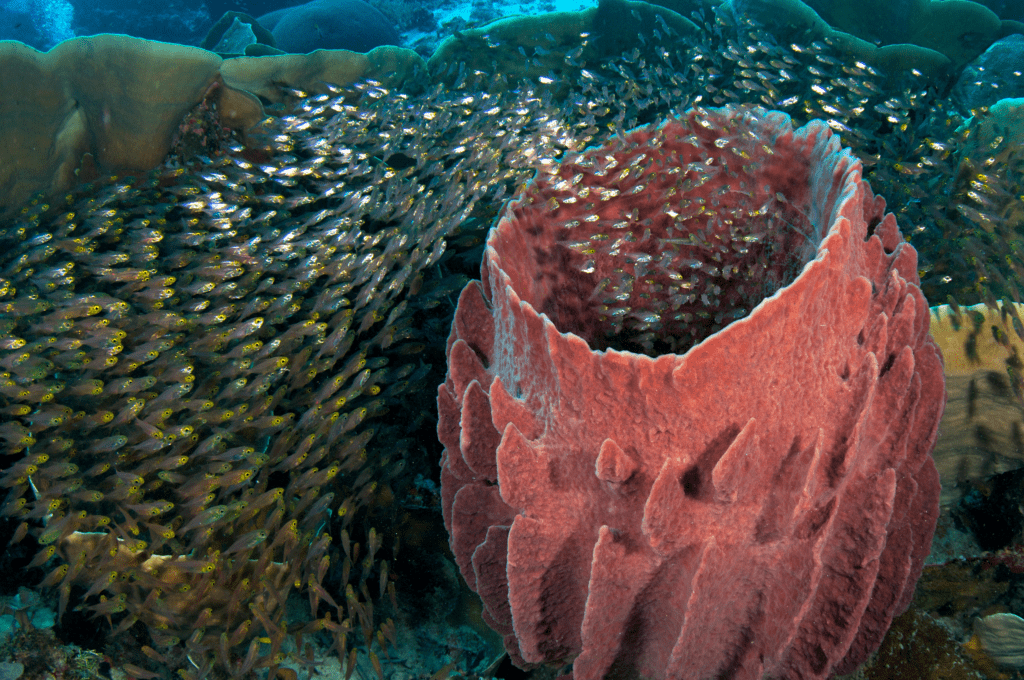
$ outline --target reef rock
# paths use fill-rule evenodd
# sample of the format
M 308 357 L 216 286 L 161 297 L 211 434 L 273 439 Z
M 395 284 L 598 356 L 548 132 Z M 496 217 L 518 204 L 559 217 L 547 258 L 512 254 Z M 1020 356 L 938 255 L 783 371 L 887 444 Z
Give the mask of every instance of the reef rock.
M 343 49 L 364 53 L 382 45 L 399 45 L 400 37 L 392 23 L 376 8 L 362 0 L 313 0 L 305 4 L 272 12 L 259 18 L 259 23 L 271 32 L 278 48 L 291 53 L 308 53 L 320 49 Z
M 1024 78 L 1021 74 L 1024 69 L 1024 35 L 1012 34 L 992 43 L 985 52 L 965 67 L 961 72 L 953 88 L 952 95 L 962 111 L 968 115 L 972 109 L 993 105 L 1001 99 L 1019 98 L 1024 96 Z

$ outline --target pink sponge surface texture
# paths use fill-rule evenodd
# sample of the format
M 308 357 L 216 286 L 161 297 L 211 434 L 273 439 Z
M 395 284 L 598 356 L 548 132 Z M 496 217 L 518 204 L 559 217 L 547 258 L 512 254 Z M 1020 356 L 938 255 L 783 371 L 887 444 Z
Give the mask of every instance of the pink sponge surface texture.
M 822 678 L 851 671 L 878 646 L 893 617 L 907 608 L 931 542 L 938 513 L 939 479 L 930 455 L 944 404 L 943 360 L 928 334 L 928 306 L 918 286 L 917 255 L 861 176 L 861 165 L 820 120 L 794 130 L 787 115 L 755 109 L 696 109 L 656 127 L 644 127 L 576 155 L 536 178 L 510 206 L 489 236 L 480 280 L 463 289 L 448 345 L 449 371 L 438 393 L 444 519 L 458 566 L 517 665 L 570 664 L 576 680 L 616 677 L 675 678 Z M 678 354 L 614 350 L 618 335 L 649 348 L 670 344 Z

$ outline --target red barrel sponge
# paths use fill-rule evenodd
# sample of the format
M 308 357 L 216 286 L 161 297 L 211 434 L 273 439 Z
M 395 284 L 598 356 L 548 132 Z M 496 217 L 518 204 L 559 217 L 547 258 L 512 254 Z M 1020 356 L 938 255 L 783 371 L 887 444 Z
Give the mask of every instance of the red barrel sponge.
M 938 512 L 939 478 L 930 456 L 944 404 L 943 360 L 928 333 L 928 306 L 918 286 L 917 255 L 863 178 L 861 165 L 820 120 L 795 130 L 785 114 L 739 107 L 690 111 L 681 118 L 631 131 L 540 174 L 508 208 L 489 236 L 480 280 L 463 289 L 448 345 L 448 376 L 438 393 L 444 519 L 461 573 L 485 604 L 485 617 L 518 665 L 571 663 L 575 680 L 607 678 L 821 678 L 851 671 L 879 644 L 893 617 L 905 610 L 929 550 Z

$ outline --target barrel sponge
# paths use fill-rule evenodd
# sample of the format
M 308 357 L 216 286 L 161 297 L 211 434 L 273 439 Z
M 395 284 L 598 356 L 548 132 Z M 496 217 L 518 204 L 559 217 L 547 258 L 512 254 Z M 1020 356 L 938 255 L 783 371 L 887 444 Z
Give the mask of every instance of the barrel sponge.
M 818 679 L 851 672 L 879 645 L 894 616 L 907 609 L 929 549 L 939 509 L 939 477 L 930 456 L 945 398 L 941 355 L 928 334 L 929 310 L 918 284 L 917 255 L 862 176 L 862 166 L 821 120 L 795 130 L 786 114 L 742 107 L 700 109 L 625 133 L 536 176 L 508 206 L 488 237 L 480 281 L 468 284 L 460 297 L 448 343 L 448 375 L 438 391 L 442 513 L 457 566 L 484 604 L 483 619 L 501 635 L 513 664 L 571 666 L 573 680 L 633 677 L 672 680 L 787 678 Z

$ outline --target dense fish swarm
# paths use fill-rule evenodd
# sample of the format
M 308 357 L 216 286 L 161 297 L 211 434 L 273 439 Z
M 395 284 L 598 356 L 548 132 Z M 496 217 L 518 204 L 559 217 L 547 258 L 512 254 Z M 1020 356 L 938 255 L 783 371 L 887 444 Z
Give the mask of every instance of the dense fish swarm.
M 884 198 L 920 254 L 919 274 L 923 293 L 932 304 L 949 303 L 955 311 L 955 324 L 971 322 L 961 317 L 956 299 L 981 300 L 1001 315 L 1002 326 L 990 330 L 1004 345 L 1010 332 L 1024 339 L 1024 326 L 1010 300 L 1020 303 L 1024 277 L 1021 235 L 1024 155 L 1007 130 L 998 130 L 989 144 L 979 145 L 971 140 L 991 116 L 987 107 L 969 111 L 959 111 L 945 82 L 930 80 L 915 70 L 900 74 L 883 74 L 865 63 L 847 59 L 826 41 L 780 44 L 769 33 L 753 25 L 709 20 L 702 24 L 705 43 L 696 49 L 691 70 L 705 89 L 693 99 L 715 105 L 736 102 L 753 102 L 791 114 L 796 125 L 815 118 L 824 120 L 864 163 L 864 175 L 877 195 Z M 1016 359 L 1006 366 L 1016 397 L 1024 399 L 1024 363 Z
M 759 134 L 762 119 L 769 115 L 761 106 L 708 109 L 697 106 L 670 128 L 643 128 L 616 138 L 607 146 L 564 162 L 556 174 L 535 179 L 522 201 L 513 203 L 506 216 L 517 223 L 557 225 L 557 236 L 537 261 L 559 261 L 559 270 L 580 272 L 552 285 L 553 295 L 534 302 L 562 330 L 580 335 L 598 350 L 609 346 L 650 354 L 681 353 L 749 312 L 765 298 L 791 283 L 816 251 L 824 227 L 821 215 L 808 202 L 806 189 L 785 173 L 800 165 L 793 159 L 775 155 L 774 139 Z
M 567 200 L 575 178 L 558 174 L 561 163 L 583 162 L 586 146 L 692 107 L 749 103 L 789 113 L 796 124 L 822 117 L 865 162 L 867 177 L 921 250 L 923 287 L 932 301 L 985 283 L 993 266 L 987 257 L 1009 239 L 997 222 L 1017 184 L 1001 176 L 1006 165 L 983 157 L 974 197 L 957 182 L 958 127 L 964 120 L 920 77 L 890 82 L 866 64 L 848 63 L 826 43 L 779 45 L 763 31 L 698 15 L 699 42 L 688 45 L 657 19 L 626 55 L 584 62 L 589 34 L 573 48 L 490 44 L 490 50 L 518 50 L 533 64 L 562 49 L 566 69 L 520 82 L 453 64 L 438 86 L 410 95 L 370 82 L 297 99 L 293 109 L 263 124 L 264 144 L 223 146 L 157 169 L 147 177 L 100 182 L 50 206 L 38 199 L 0 228 L 0 440 L 6 453 L 1 513 L 16 522 L 15 542 L 40 544 L 30 565 L 45 570 L 41 584 L 57 594 L 58 607 L 81 606 L 122 631 L 141 621 L 149 629 L 152 669 L 177 668 L 188 678 L 223 673 L 234 676 L 289 660 L 310 663 L 301 640 L 317 639 L 353 664 L 357 648 L 377 667 L 403 620 L 395 602 L 392 534 L 358 518 L 384 487 L 411 489 L 413 472 L 434 475 L 441 448 L 434 440 L 433 388 L 439 381 L 454 294 L 479 268 L 482 237 L 507 198 L 535 173 L 550 177 L 552 207 Z M 768 230 L 781 226 L 786 238 L 807 239 L 806 206 L 789 206 L 785 197 L 722 181 L 729 170 L 693 158 L 672 211 L 729 230 L 730 215 L 714 214 L 714 200 L 687 204 L 687 189 L 710 182 L 723 191 L 745 191 L 743 227 L 726 249 L 751 244 L 740 269 L 724 271 L 721 246 L 688 230 L 678 243 L 652 243 L 652 261 L 666 251 L 680 279 L 661 282 L 664 306 L 651 308 L 635 274 L 619 273 L 591 295 L 605 309 L 609 345 L 616 334 L 637 351 L 681 350 L 742 314 L 796 271 L 773 262 Z M 747 299 L 720 301 L 713 282 L 698 290 L 683 289 L 695 266 L 714 277 L 742 276 L 749 286 Z M 752 140 L 724 139 L 721 153 L 740 165 L 768 152 Z M 582 268 L 588 248 L 614 248 L 613 224 L 577 239 Z M 644 160 L 635 154 L 586 172 L 632 173 Z M 300 595 L 310 601 L 308 618 L 285 617 L 285 601 Z M 647 335 L 658 327 L 679 335 L 675 343 L 656 344 Z M 950 238 L 983 244 L 980 251 L 947 248 Z M 957 279 L 965 257 L 976 267 L 973 281 Z M 1004 280 L 1019 278 L 1016 258 Z
M 394 622 L 374 617 L 372 600 L 394 594 L 387 563 L 378 558 L 384 534 L 370 527 L 362 551 L 346 531 L 353 516 L 403 464 L 402 453 L 422 420 L 417 413 L 393 413 L 405 395 L 429 390 L 430 365 L 419 360 L 426 340 L 442 345 L 447 329 L 418 328 L 413 319 L 464 285 L 464 277 L 439 273 L 447 236 L 470 218 L 482 196 L 492 201 L 564 144 L 532 93 L 505 96 L 432 93 L 413 99 L 364 82 L 354 89 L 303 99 L 293 113 L 267 122 L 265 149 L 232 148 L 188 167 L 165 167 L 140 180 L 121 180 L 70 199 L 58 211 L 36 202 L 0 231 L 3 335 L 0 436 L 8 453 L 21 453 L 0 480 L 9 491 L 0 512 L 21 521 L 19 538 L 30 531 L 42 548 L 29 566 L 47 568 L 41 585 L 56 589 L 62 616 L 76 584 L 86 589 L 75 598 L 122 631 L 141 620 L 152 636 L 154 657 L 203 677 L 213 665 L 235 676 L 284 660 L 285 634 L 330 631 L 339 656 L 354 655 L 353 629 L 382 648 L 395 638 Z M 295 629 L 284 619 L 286 598 L 296 590 L 309 597 L 311 620 Z M 332 593 L 323 589 L 333 564 L 335 573 Z M 190 665 L 170 652 L 187 652 Z

